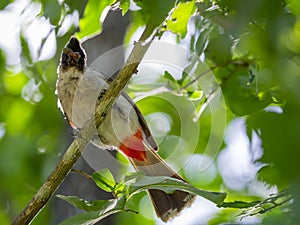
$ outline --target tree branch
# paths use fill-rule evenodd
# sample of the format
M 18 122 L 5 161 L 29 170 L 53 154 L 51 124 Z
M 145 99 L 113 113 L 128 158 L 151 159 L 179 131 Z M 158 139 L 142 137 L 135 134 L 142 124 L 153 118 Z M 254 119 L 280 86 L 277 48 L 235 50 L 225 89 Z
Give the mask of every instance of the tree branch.
M 95 121 L 98 127 L 104 120 L 108 110 L 130 79 L 133 74 L 136 73 L 138 65 L 144 56 L 153 39 L 154 35 L 153 36 L 154 28 L 151 26 L 147 25 L 143 33 L 138 42 L 136 42 L 132 51 L 123 68 L 119 72 L 102 99 L 100 104 L 96 108 L 95 118 L 91 118 L 81 131 L 79 135 L 72 143 L 66 151 L 61 160 L 56 167 L 31 200 L 23 210 L 17 217 L 12 224 L 15 225 L 22 225 L 29 224 L 33 219 L 45 205 L 70 171 L 74 164 L 79 158 L 85 147 L 94 135 L 94 127 Z

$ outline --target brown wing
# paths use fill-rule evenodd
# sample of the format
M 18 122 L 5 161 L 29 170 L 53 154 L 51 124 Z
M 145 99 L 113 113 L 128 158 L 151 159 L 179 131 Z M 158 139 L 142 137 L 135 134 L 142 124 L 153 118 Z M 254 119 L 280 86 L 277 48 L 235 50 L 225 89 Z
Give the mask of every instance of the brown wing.
M 141 112 L 134 102 L 133 101 L 126 93 L 125 91 L 122 91 L 122 94 L 127 101 L 132 105 L 138 116 L 138 119 L 141 126 L 143 130 L 143 132 L 146 138 L 147 143 L 155 150 L 156 150 L 157 152 L 158 148 L 157 144 L 153 137 L 149 128 Z M 107 81 L 109 83 L 111 83 L 116 76 L 117 76 L 118 72 L 118 70 L 113 76 L 108 78 Z
M 146 138 L 147 142 L 154 150 L 158 150 L 158 147 L 155 141 L 147 124 L 145 119 L 139 109 L 130 97 L 123 91 L 122 94 L 128 102 L 132 105 L 138 116 L 139 122 L 142 128 Z

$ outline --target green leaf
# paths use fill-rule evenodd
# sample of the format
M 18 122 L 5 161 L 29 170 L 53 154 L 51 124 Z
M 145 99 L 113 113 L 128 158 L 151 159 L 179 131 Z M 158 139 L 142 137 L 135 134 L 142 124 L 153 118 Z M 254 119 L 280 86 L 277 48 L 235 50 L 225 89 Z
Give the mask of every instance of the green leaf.
M 196 188 L 182 181 L 173 178 L 162 176 L 157 176 L 153 177 L 147 176 L 142 176 L 138 173 L 135 178 L 134 175 L 131 175 L 131 181 L 135 180 L 136 181 L 129 186 L 127 186 L 127 191 L 128 199 L 132 197 L 133 195 L 142 191 L 150 189 L 154 189 L 161 190 L 167 193 L 171 193 L 177 190 L 185 191 L 205 198 L 215 203 L 216 204 L 222 204 L 226 196 L 226 193 L 214 192 L 207 191 Z
M 104 190 L 108 192 L 114 192 L 116 183 L 113 176 L 107 168 L 105 168 L 101 170 L 93 173 L 92 176 L 93 179 L 97 186 Z
M 26 40 L 23 36 L 20 36 L 21 45 L 22 49 L 21 55 L 22 59 L 22 63 L 24 63 L 27 67 L 27 65 L 31 65 L 32 64 L 32 60 L 31 53 L 29 46 Z
M 181 38 L 184 38 L 187 32 L 187 25 L 189 20 L 191 16 L 195 11 L 196 10 L 195 1 L 193 0 L 194 1 L 180 2 L 174 10 L 172 14 L 172 15 L 171 19 L 167 21 L 167 29 L 171 31 L 176 34 L 180 35 Z
M 130 211 L 124 208 L 125 206 L 125 202 L 126 202 L 124 197 L 120 197 L 122 198 L 112 200 L 101 209 L 103 210 L 89 212 L 78 214 L 65 220 L 61 223 L 58 225 L 90 225 L 94 224 L 110 215 L 120 212 L 124 211 L 126 212 Z
M 232 74 L 223 81 L 222 86 L 222 90 L 227 104 L 232 112 L 240 116 L 249 115 L 255 112 L 260 111 L 270 104 L 273 100 L 266 94 L 264 94 L 266 90 L 260 89 L 262 94 L 263 95 L 257 95 L 256 84 L 248 85 L 249 80 L 248 67 L 238 72 Z
M 88 1 L 89 0 L 82 0 L 78 1 L 70 0 L 64 0 L 64 4 L 65 2 L 70 8 L 72 12 L 75 10 L 77 10 L 79 14 L 79 17 L 82 18 L 84 13 L 84 10 Z
M 6 6 L 12 2 L 13 1 L 7 0 L 2 0 L 0 3 L 0 10 L 3 10 Z
M 139 171 L 135 172 L 129 173 L 125 176 L 124 181 L 125 181 L 124 184 L 126 185 L 130 185 L 136 182 L 139 177 L 143 177 L 144 175 L 145 174 L 141 171 Z
M 192 101 L 197 101 L 201 99 L 203 95 L 203 91 L 201 91 L 197 90 L 199 91 L 189 92 L 188 95 L 188 99 Z
M 59 21 L 60 21 L 61 13 L 62 6 L 59 4 L 57 0 L 46 0 L 48 1 L 43 0 L 41 2 L 43 6 L 44 11 L 43 15 L 47 18 L 51 18 L 50 19 L 51 24 L 56 25 L 58 25 Z
M 191 63 L 187 66 L 186 66 L 182 72 L 182 74 L 181 79 L 177 81 L 180 86 L 183 86 L 183 84 L 189 76 L 189 75 L 195 64 L 196 63 L 191 62 L 193 63 Z
M 231 48 L 233 44 L 233 40 L 227 35 L 218 35 L 209 41 L 208 45 L 205 51 L 205 56 L 213 61 L 218 64 L 222 64 L 226 63 L 231 60 L 232 56 Z
M 72 196 L 56 195 L 56 197 L 60 198 L 66 201 L 77 208 L 82 210 L 89 211 L 98 211 L 104 208 L 107 204 L 111 204 L 112 201 L 114 201 L 114 199 L 108 200 L 87 201 L 76 196 Z
M 125 15 L 127 12 L 130 6 L 130 0 L 120 0 L 120 7 L 122 10 L 122 15 Z
M 114 192 L 117 197 L 119 197 L 123 194 L 124 194 L 125 185 L 122 181 L 121 183 L 118 183 L 115 185 Z
M 259 203 L 261 202 L 259 201 L 248 202 L 240 201 L 236 201 L 232 202 L 223 202 L 222 204 L 218 205 L 218 207 L 227 208 L 247 208 L 252 207 L 258 204 Z
M 131 23 L 127 29 L 124 39 L 124 43 L 126 44 L 129 43 L 132 36 L 137 30 L 139 28 L 145 25 L 149 18 L 149 15 L 144 13 L 143 10 L 140 10 L 136 11 L 132 11 L 131 10 L 130 15 L 132 19 L 132 21 Z
M 283 188 L 289 183 L 298 179 L 299 175 L 300 167 L 299 161 L 300 155 L 299 149 L 300 143 L 299 135 L 300 131 L 300 120 L 299 118 L 300 112 L 298 104 L 294 105 L 290 103 L 281 109 L 283 109 L 283 113 L 269 112 L 260 112 L 251 116 L 251 123 L 256 125 L 260 132 L 259 134 L 262 141 L 262 146 L 264 150 L 264 153 L 260 161 L 264 163 L 268 163 L 270 167 L 265 167 L 260 171 L 261 176 L 269 181 L 272 179 L 271 183 L 275 183 Z
M 201 32 L 196 42 L 195 49 L 196 54 L 199 56 L 202 54 L 206 45 L 210 34 L 214 29 L 214 27 L 213 26 L 209 26 L 211 27 L 207 28 L 202 31 Z
M 144 16 L 149 15 L 149 19 L 148 24 L 150 27 L 155 28 L 159 26 L 165 20 L 169 13 L 175 5 L 175 0 L 166 0 L 162 1 L 158 0 L 145 0 L 141 1 L 137 0 L 135 1 L 138 6 L 142 8 L 142 13 L 143 11 Z
M 86 38 L 90 38 L 98 34 L 102 31 L 102 24 L 106 16 L 107 11 L 106 8 L 111 6 L 117 0 L 89 0 L 87 4 L 84 12 L 84 16 L 79 22 L 80 32 L 79 32 L 75 35 L 80 39 Z
M 176 82 L 176 81 L 172 75 L 167 71 L 165 71 L 163 75 L 163 79 L 164 78 L 170 81 L 175 82 Z

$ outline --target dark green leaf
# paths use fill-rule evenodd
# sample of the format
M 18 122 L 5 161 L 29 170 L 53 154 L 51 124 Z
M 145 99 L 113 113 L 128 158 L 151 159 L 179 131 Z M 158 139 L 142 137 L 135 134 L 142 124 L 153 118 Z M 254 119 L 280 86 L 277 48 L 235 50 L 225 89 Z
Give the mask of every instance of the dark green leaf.
M 226 193 L 211 192 L 199 189 L 192 186 L 182 181 L 173 178 L 161 176 L 149 177 L 151 176 L 142 176 L 138 174 L 135 179 L 135 183 L 133 183 L 129 186 L 127 188 L 127 192 L 128 198 L 137 193 L 148 189 L 156 189 L 161 190 L 167 193 L 171 193 L 177 190 L 180 190 L 188 192 L 205 198 L 217 204 L 221 204 L 225 198 L 226 197 Z M 133 180 L 134 175 L 131 175 L 131 179 Z
M 164 78 L 170 81 L 175 82 L 176 82 L 176 81 L 172 75 L 167 71 L 165 71 L 163 77 Z
M 252 207 L 258 204 L 260 201 L 247 202 L 241 201 L 236 201 L 232 202 L 223 202 L 222 204 L 218 205 L 218 207 L 227 208 L 247 208 Z
M 98 211 L 106 207 L 107 204 L 112 204 L 110 203 L 114 201 L 114 199 L 108 200 L 87 201 L 76 196 L 70 196 L 56 195 L 56 197 L 60 198 L 66 201 L 77 208 L 81 210 L 90 211 Z
M 183 86 L 183 84 L 189 76 L 189 75 L 195 64 L 193 63 L 191 63 L 187 66 L 186 66 L 182 72 L 182 75 L 180 80 L 178 80 L 178 84 L 181 86 Z
M 7 0 L 2 0 L 0 3 L 0 10 L 3 10 L 8 4 L 12 2 L 13 1 Z
M 127 212 L 129 210 L 124 209 L 125 203 L 125 199 L 126 198 L 122 197 L 121 198 L 112 200 L 101 209 L 103 210 L 89 212 L 78 214 L 65 220 L 61 223 L 58 225 L 81 225 L 85 224 L 86 225 L 90 225 L 94 224 L 110 215 L 120 212 L 125 211 Z
M 205 29 L 202 31 L 201 32 L 196 42 L 195 51 L 198 56 L 199 56 L 203 53 L 204 49 L 207 44 L 208 39 L 210 34 L 213 29 L 213 27 L 208 27 L 210 28 Z
M 231 51 L 232 43 L 233 45 L 233 40 L 227 35 L 218 35 L 209 41 L 207 48 L 205 50 L 205 56 L 216 63 L 217 64 L 223 64 L 231 60 L 232 55 Z
M 23 63 L 26 65 L 31 65 L 32 63 L 32 59 L 30 49 L 26 40 L 23 36 L 20 36 L 22 51 L 22 55 L 21 55 Z
M 256 84 L 248 85 L 247 84 L 249 81 L 248 69 L 247 68 L 233 74 L 226 78 L 222 85 L 222 90 L 227 104 L 230 108 L 232 112 L 240 116 L 247 115 L 254 113 L 263 109 L 273 101 L 268 94 L 264 94 L 266 90 L 261 89 L 261 95 L 257 94 Z
M 93 173 L 92 176 L 93 179 L 97 186 L 104 190 L 108 192 L 113 192 L 115 187 L 116 183 L 113 176 L 108 169 L 107 170 L 106 168 L 99 171 Z
M 158 0 L 145 0 L 141 1 L 136 1 L 136 4 L 142 8 L 143 14 L 148 15 L 149 15 L 149 19 L 148 24 L 149 26 L 154 28 L 160 25 L 165 20 L 168 15 L 168 14 L 175 5 L 175 0 L 166 0 L 162 1 Z
M 88 1 L 89 0 L 64 0 L 64 4 L 65 3 L 70 7 L 71 11 L 77 10 L 79 14 L 79 17 L 82 18 L 84 13 L 84 10 Z
M 57 0 L 52 0 L 44 1 L 45 0 L 41 1 L 44 9 L 44 14 L 42 14 L 46 17 L 51 19 L 50 20 L 51 24 L 55 25 L 59 25 L 58 24 L 60 20 L 61 14 L 62 11 L 60 10 L 62 9 L 60 4 L 59 4 Z
M 196 91 L 192 92 L 188 92 L 188 99 L 192 101 L 197 101 L 201 99 L 203 95 L 203 91 Z

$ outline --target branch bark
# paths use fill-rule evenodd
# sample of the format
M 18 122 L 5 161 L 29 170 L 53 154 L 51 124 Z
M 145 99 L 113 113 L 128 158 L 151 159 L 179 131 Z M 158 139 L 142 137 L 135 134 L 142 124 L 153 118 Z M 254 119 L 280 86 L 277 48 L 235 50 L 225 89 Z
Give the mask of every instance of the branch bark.
M 134 47 L 125 64 L 106 92 L 96 110 L 95 117 L 88 122 L 81 131 L 77 138 L 73 141 L 54 170 L 42 185 L 34 196 L 20 214 L 16 218 L 11 225 L 25 225 L 30 223 L 39 212 L 42 209 L 70 171 L 75 163 L 79 158 L 85 147 L 94 135 L 94 126 L 95 122 L 99 126 L 103 121 L 110 107 L 126 85 L 134 73 L 136 73 L 138 65 L 144 56 L 153 39 L 154 27 L 147 25 L 143 33 L 138 42 L 136 42 Z

